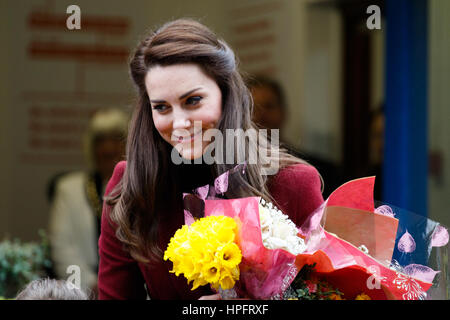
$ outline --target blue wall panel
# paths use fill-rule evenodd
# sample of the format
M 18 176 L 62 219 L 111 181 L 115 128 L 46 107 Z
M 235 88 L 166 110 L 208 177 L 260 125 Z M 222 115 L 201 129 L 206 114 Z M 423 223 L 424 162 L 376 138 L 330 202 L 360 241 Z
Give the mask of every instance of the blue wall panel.
M 427 53 L 427 0 L 386 0 L 386 70 L 385 93 L 386 97 L 385 108 L 386 116 L 385 129 L 385 151 L 383 171 L 383 201 L 411 211 L 426 217 L 427 211 L 428 144 L 427 139 L 428 135 L 427 116 L 427 64 L 428 60 Z

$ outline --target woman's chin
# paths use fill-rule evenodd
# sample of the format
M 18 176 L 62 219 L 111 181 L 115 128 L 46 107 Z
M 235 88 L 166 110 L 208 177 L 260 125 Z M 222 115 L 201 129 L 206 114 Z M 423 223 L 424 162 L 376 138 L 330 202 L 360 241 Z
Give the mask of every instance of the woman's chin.
M 206 161 L 206 163 L 210 163 L 209 160 L 209 156 L 207 155 L 207 159 L 203 159 L 204 156 L 208 149 L 209 150 L 212 146 L 212 144 L 208 143 L 204 143 L 204 144 L 195 148 L 190 146 L 185 147 L 184 149 L 182 145 L 175 145 L 174 148 L 177 152 L 179 157 L 181 158 L 183 162 L 200 164 Z M 175 162 L 179 163 L 180 158 Z
M 180 156 L 184 159 L 183 160 L 191 161 L 195 161 L 197 159 L 201 159 L 202 157 L 202 155 L 198 156 L 196 156 L 188 154 L 189 155 L 182 155 Z
M 184 150 L 179 151 L 180 156 L 185 160 L 190 161 L 192 161 L 191 162 L 196 160 L 199 161 L 199 160 L 201 161 L 203 154 L 203 150 L 188 150 L 184 149 Z

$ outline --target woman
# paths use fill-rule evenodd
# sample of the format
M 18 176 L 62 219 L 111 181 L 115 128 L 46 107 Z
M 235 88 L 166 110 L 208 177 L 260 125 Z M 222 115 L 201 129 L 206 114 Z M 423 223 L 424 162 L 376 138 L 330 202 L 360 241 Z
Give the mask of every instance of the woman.
M 213 293 L 207 285 L 192 291 L 184 278 L 169 272 L 172 267 L 171 262 L 162 260 L 162 256 L 171 236 L 184 224 L 182 194 L 209 183 L 216 177 L 235 166 L 239 155 L 233 152 L 233 161 L 195 164 L 175 164 L 174 154 L 186 160 L 198 160 L 208 152 L 213 144 L 201 138 L 208 130 L 215 129 L 223 133 L 229 129 L 249 130 L 256 128 L 251 121 L 252 103 L 251 96 L 238 71 L 236 60 L 232 50 L 205 26 L 193 20 L 181 19 L 166 24 L 143 40 L 138 47 L 130 64 L 131 74 L 139 95 L 139 100 L 131 121 L 127 146 L 127 161 L 118 164 L 106 190 L 108 197 L 103 213 L 101 236 L 99 242 L 100 263 L 98 285 L 100 299 L 145 299 L 147 292 L 151 299 L 192 299 L 210 297 Z M 268 145 L 264 139 L 255 140 L 250 136 L 250 147 L 244 160 L 248 163 L 245 177 L 232 197 L 259 196 L 273 202 L 291 217 L 299 226 L 313 210 L 323 202 L 320 176 L 313 167 L 279 149 L 267 155 L 264 151 L 256 163 L 250 163 L 258 149 Z M 222 146 L 225 155 L 239 147 L 226 138 Z M 275 169 L 276 175 L 268 176 L 269 169 Z M 274 168 L 264 168 L 265 162 Z

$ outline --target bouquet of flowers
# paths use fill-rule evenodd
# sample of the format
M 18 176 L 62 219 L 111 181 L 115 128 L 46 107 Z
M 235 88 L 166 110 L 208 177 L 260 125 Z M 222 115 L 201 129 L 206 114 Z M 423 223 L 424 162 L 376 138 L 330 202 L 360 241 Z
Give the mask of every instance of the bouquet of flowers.
M 231 194 L 237 184 L 229 183 L 242 168 L 237 168 L 217 178 L 213 185 L 208 185 L 197 189 L 191 194 L 184 194 L 185 212 L 185 225 L 174 235 L 163 258 L 173 261 L 173 271 L 178 275 L 183 274 L 189 282 L 193 281 L 193 289 L 208 283 L 226 297 L 244 297 L 258 299 L 426 299 L 429 288 L 434 287 L 436 292 L 446 291 L 447 283 L 437 284 L 433 282 L 438 273 L 424 263 L 416 263 L 413 252 L 429 257 L 432 248 L 447 248 L 448 233 L 446 228 L 425 218 L 427 233 L 416 233 L 416 239 L 411 235 L 418 227 L 404 225 L 412 219 L 398 219 L 393 216 L 401 211 L 385 205 L 375 209 L 373 198 L 374 176 L 350 181 L 333 192 L 324 204 L 313 213 L 300 229 L 283 213 L 273 205 L 257 197 L 241 198 L 222 198 L 226 193 Z M 392 258 L 398 250 L 398 259 Z

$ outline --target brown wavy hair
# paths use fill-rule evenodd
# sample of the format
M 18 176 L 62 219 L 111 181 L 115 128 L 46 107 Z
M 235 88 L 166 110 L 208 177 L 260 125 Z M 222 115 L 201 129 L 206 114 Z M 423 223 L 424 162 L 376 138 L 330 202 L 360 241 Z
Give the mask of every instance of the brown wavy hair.
M 222 115 L 217 126 L 225 138 L 225 129 L 258 129 L 251 119 L 253 107 L 252 97 L 238 69 L 238 62 L 231 48 L 204 25 L 192 19 L 179 19 L 165 24 L 144 38 L 138 46 L 130 63 L 130 73 L 138 92 L 138 100 L 131 119 L 127 144 L 127 165 L 123 178 L 107 199 L 107 204 L 113 207 L 110 218 L 118 227 L 115 235 L 123 242 L 133 258 L 142 262 L 161 259 L 162 251 L 158 246 L 158 230 L 162 212 L 165 212 L 170 204 L 181 200 L 181 194 L 176 191 L 177 179 L 171 169 L 170 162 L 171 146 L 163 140 L 154 126 L 148 94 L 145 85 L 145 78 L 149 69 L 155 66 L 164 66 L 187 63 L 194 63 L 200 66 L 202 70 L 216 81 L 222 93 Z M 281 168 L 291 164 L 307 162 L 290 155 L 281 146 L 276 153 L 268 151 L 264 160 L 259 156 L 257 164 L 248 164 L 245 176 L 240 183 L 239 193 L 233 197 L 259 196 L 273 202 L 266 185 L 268 178 L 263 172 L 263 164 L 268 162 Z M 249 147 L 245 157 L 249 157 L 260 148 L 271 145 L 268 141 L 255 140 L 249 137 Z M 213 163 L 214 175 L 217 176 L 233 168 L 236 164 L 221 164 Z

